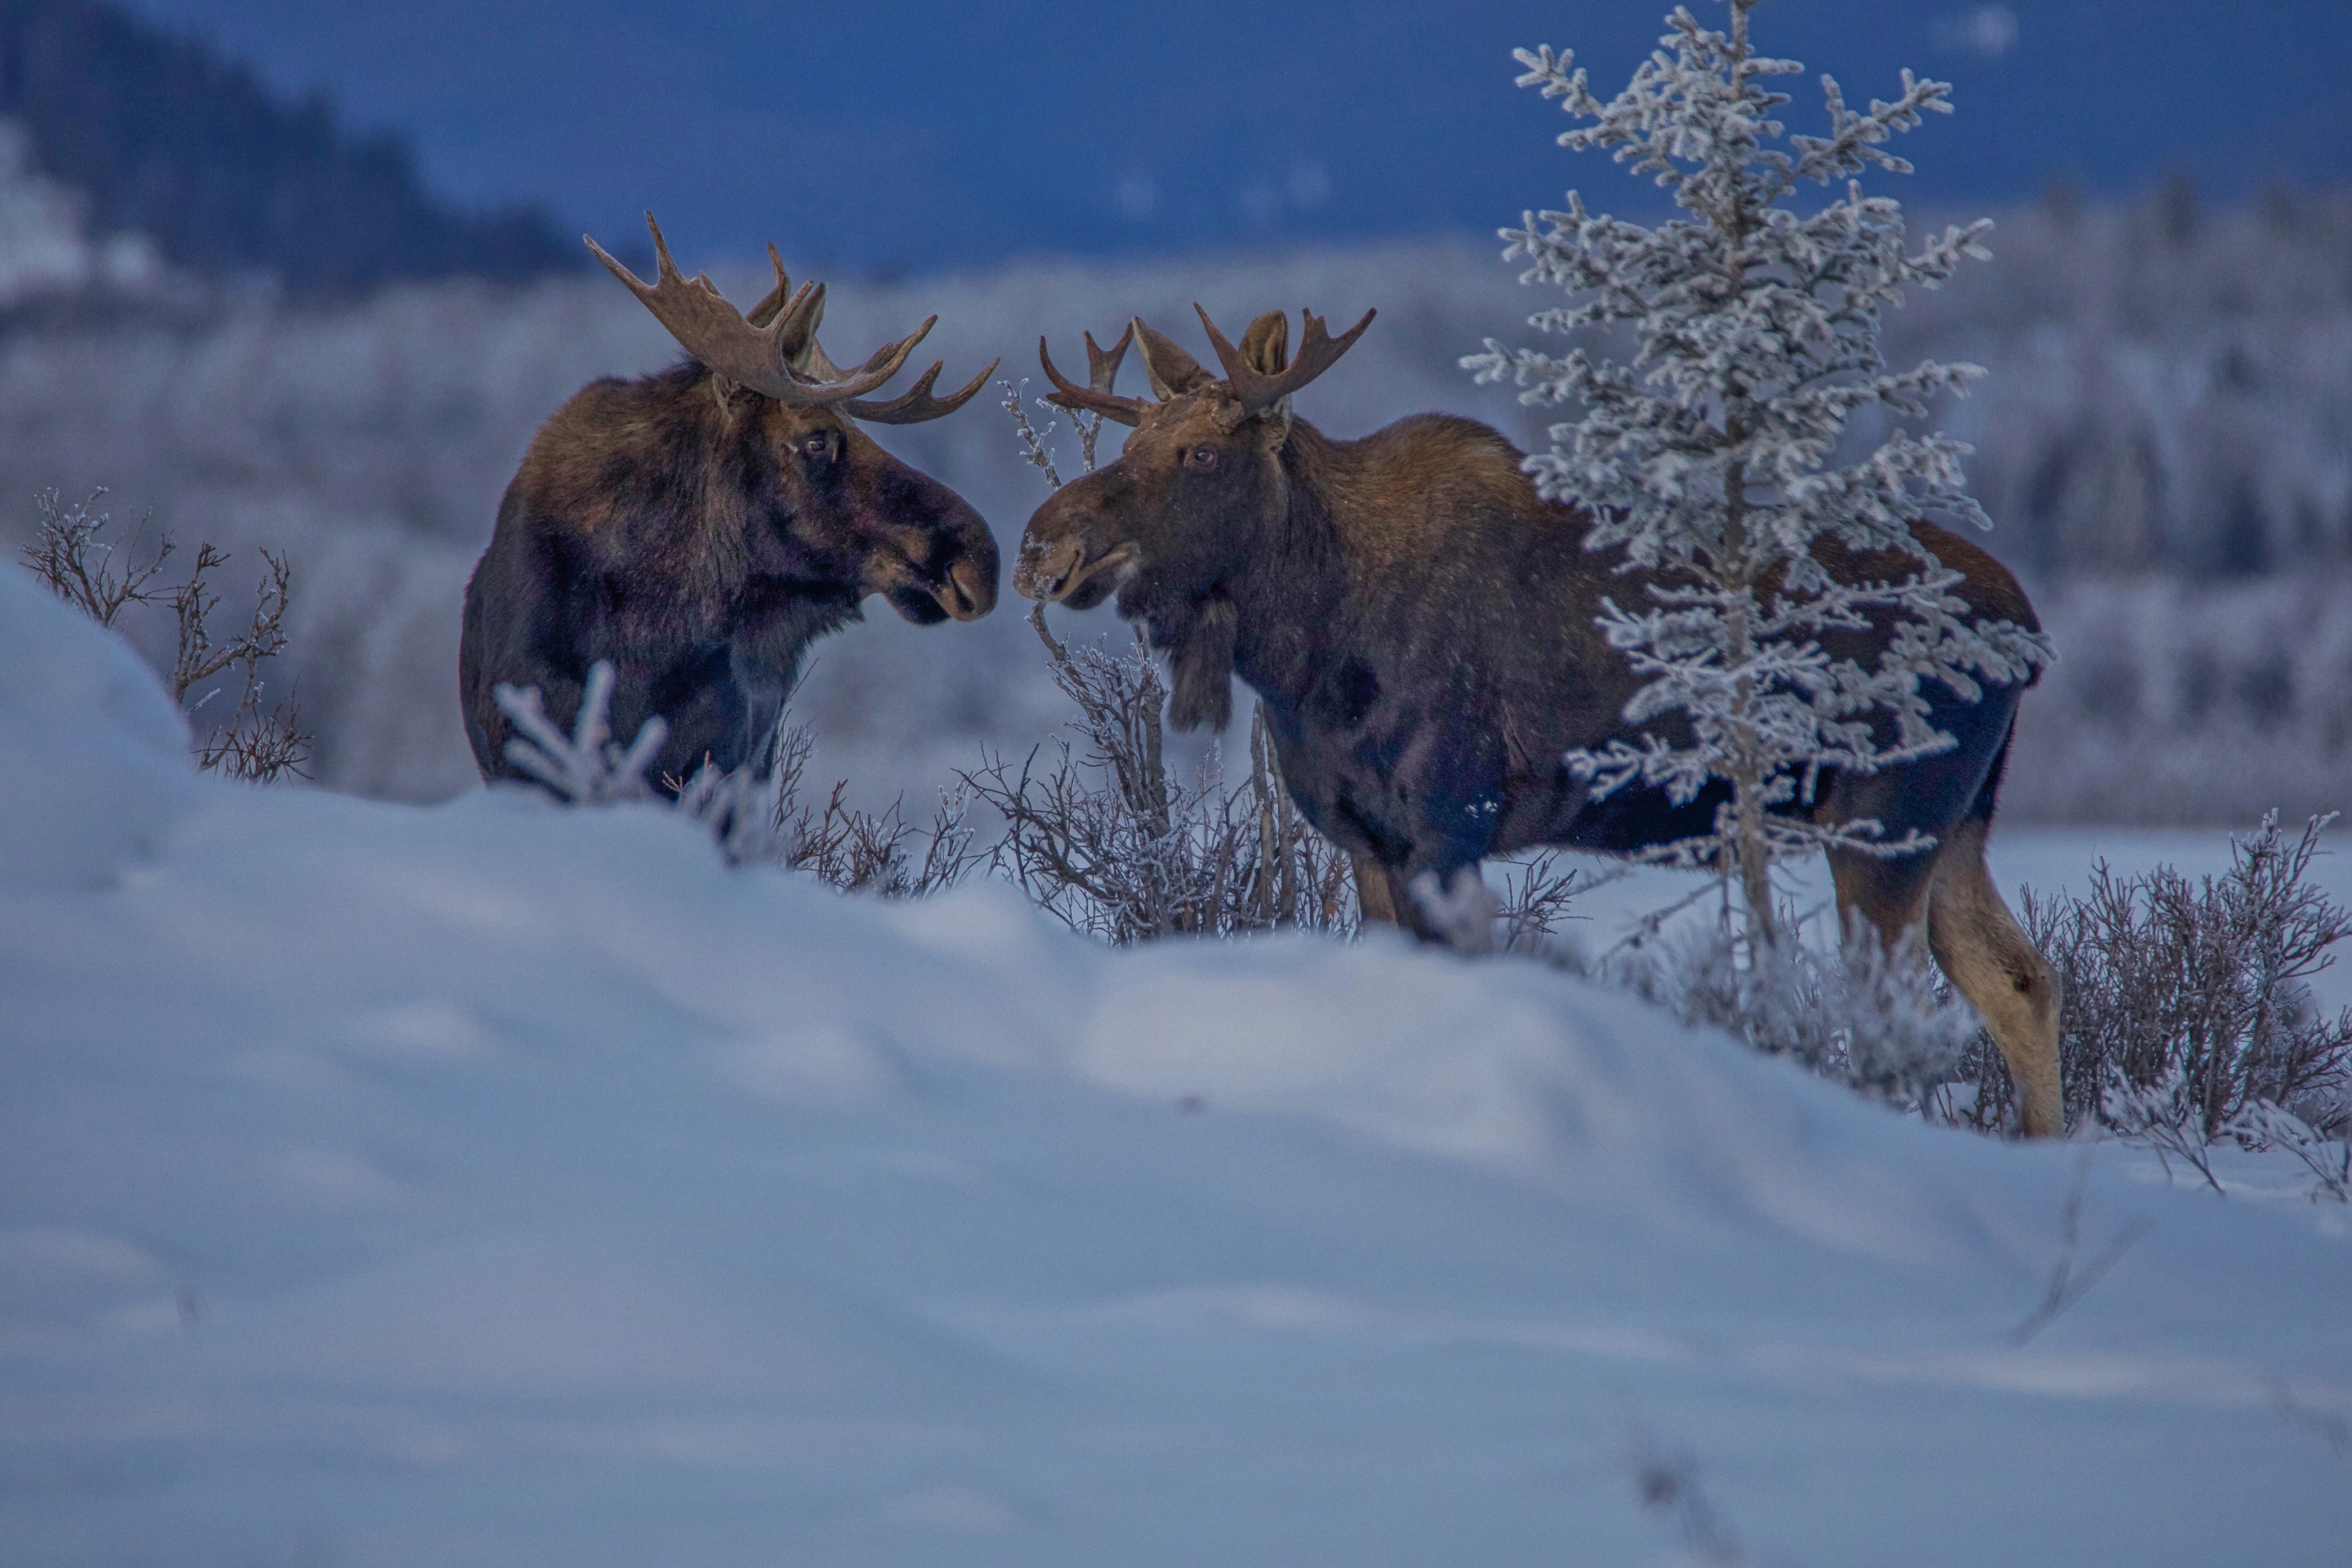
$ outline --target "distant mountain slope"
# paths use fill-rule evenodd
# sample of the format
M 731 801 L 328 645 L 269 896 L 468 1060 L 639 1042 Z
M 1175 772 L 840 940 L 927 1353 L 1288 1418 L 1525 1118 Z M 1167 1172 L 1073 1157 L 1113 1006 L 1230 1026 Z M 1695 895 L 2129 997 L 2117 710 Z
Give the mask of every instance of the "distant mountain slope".
M 438 205 L 421 186 L 405 143 L 392 136 L 355 137 L 340 128 L 323 98 L 289 105 L 274 98 L 248 70 L 111 5 L 85 0 L 0 0 L 0 115 L 26 125 L 36 159 L 47 172 L 87 194 L 93 234 L 135 230 L 150 237 L 168 262 L 205 273 L 270 271 L 300 295 L 344 295 L 390 279 L 468 273 L 508 279 L 574 267 L 577 254 L 543 211 L 522 207 L 469 216 Z

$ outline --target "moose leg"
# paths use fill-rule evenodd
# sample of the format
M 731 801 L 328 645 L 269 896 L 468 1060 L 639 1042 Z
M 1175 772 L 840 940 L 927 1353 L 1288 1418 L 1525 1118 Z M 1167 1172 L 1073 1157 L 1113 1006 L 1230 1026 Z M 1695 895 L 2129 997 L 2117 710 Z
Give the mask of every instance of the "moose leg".
M 1350 852 L 1361 918 L 1365 922 L 1393 925 L 1401 923 L 1396 891 L 1385 868 L 1370 855 Z
M 1896 947 L 1907 934 L 1916 934 L 1927 921 L 1934 868 L 1929 855 L 1916 855 L 1889 859 L 1860 854 L 1833 852 L 1829 856 L 1842 931 L 1853 932 L 1859 922 L 1866 922 L 1889 949 Z
M 2023 1132 L 2030 1137 L 2063 1137 L 2064 1119 L 2060 1071 L 2061 981 L 2055 970 L 2034 947 L 1995 887 L 1984 859 L 1985 823 L 1973 819 L 1954 826 L 1937 856 L 1930 897 L 1928 933 L 1935 958 L 1948 978 L 1980 1015 L 2006 1062 L 2020 1099 Z

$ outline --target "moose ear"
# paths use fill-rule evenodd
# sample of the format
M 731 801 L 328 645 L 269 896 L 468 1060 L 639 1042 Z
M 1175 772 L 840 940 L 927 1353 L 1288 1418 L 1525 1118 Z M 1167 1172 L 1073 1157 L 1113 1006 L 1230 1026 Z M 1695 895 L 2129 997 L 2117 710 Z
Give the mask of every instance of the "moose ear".
M 1240 345 L 1241 357 L 1253 369 L 1263 374 L 1277 375 L 1286 368 L 1288 361 L 1287 345 L 1288 332 L 1286 314 L 1280 311 L 1270 311 L 1257 318 L 1245 331 Z
M 1253 372 L 1268 376 L 1280 374 L 1288 365 L 1286 315 L 1280 311 L 1271 311 L 1258 317 L 1245 331 L 1239 348 L 1239 357 Z M 1270 448 L 1279 448 L 1286 439 L 1291 424 L 1291 399 L 1284 395 L 1256 416 L 1265 444 Z
M 1168 401 L 1208 384 L 1215 379 L 1176 342 L 1136 318 L 1133 322 L 1135 336 L 1153 394 L 1161 401 Z
M 814 287 L 806 310 L 778 342 L 786 364 L 801 375 L 818 380 L 839 379 L 839 373 L 818 345 L 817 333 L 822 322 L 825 303 L 825 286 L 820 282 Z M 775 262 L 779 281 L 776 292 L 782 292 L 785 286 L 781 261 Z

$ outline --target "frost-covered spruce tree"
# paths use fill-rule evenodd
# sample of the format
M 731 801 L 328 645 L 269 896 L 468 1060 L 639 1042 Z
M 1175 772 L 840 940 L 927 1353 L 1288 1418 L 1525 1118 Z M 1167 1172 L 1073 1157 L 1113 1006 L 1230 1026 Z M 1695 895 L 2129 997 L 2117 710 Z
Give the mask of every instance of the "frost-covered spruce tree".
M 1931 847 L 1916 834 L 1892 840 L 1871 820 L 1823 825 L 1772 808 L 1808 804 L 1822 769 L 1868 772 L 1947 749 L 1955 742 L 1932 725 L 1925 681 L 1975 698 L 1978 678 L 2013 683 L 2050 656 L 2042 637 L 2009 622 L 1965 621 L 1958 582 L 1912 533 L 1911 521 L 1928 512 L 1990 526 L 1963 485 L 1960 442 L 1897 433 L 1856 464 L 1831 466 L 1846 422 L 1873 405 L 1916 421 L 1937 392 L 1961 391 L 1979 368 L 1927 363 L 1890 374 L 1879 352 L 1880 314 L 1910 285 L 1937 286 L 1967 257 L 1983 258 L 1988 220 L 1950 227 L 1909 255 L 1899 203 L 1862 195 L 1854 174 L 1910 169 L 1882 144 L 1930 111 L 1949 112 L 1948 84 L 1904 77 L 1900 98 L 1853 111 L 1827 76 L 1828 135 L 1786 135 L 1768 80 L 1804 68 L 1751 51 L 1748 0 L 1729 0 L 1729 32 L 1711 30 L 1678 6 L 1661 44 L 1614 100 L 1600 101 L 1567 52 L 1517 50 L 1529 85 L 1590 124 L 1558 138 L 1574 150 L 1606 150 L 1671 193 L 1683 216 L 1652 229 L 1587 211 L 1580 196 L 1504 231 L 1507 258 L 1530 262 L 1522 280 L 1562 286 L 1571 300 L 1530 319 L 1548 332 L 1625 323 L 1637 347 L 1630 365 L 1573 349 L 1563 357 L 1496 343 L 1462 361 L 1483 383 L 1515 376 L 1524 402 L 1580 409 L 1527 464 L 1542 493 L 1590 510 L 1589 548 L 1624 547 L 1627 570 L 1657 574 L 1643 605 L 1606 604 L 1599 625 L 1647 680 L 1626 708 L 1631 723 L 1686 715 L 1690 740 L 1570 753 L 1569 763 L 1600 797 L 1641 781 L 1686 804 L 1716 779 L 1730 786 L 1709 836 L 1659 847 L 1658 857 L 1739 877 L 1752 935 L 1777 939 L 1768 867 L 1792 851 L 1833 848 L 1900 856 Z M 1827 538 L 1910 557 L 1916 566 L 1887 580 L 1838 583 L 1811 553 Z M 1874 668 L 1825 654 L 1819 634 L 1886 624 L 1893 639 Z M 1845 181 L 1845 195 L 1806 211 L 1795 200 L 1809 184 Z

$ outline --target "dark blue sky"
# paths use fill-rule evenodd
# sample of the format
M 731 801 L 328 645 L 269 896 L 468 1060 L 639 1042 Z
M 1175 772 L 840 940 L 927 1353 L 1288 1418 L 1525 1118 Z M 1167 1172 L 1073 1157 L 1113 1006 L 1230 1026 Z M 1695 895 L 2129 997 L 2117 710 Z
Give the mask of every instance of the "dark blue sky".
M 1511 84 L 1513 45 L 1573 47 L 1601 89 L 1617 89 L 1659 31 L 1660 0 L 1536 4 L 1515 0 L 1191 0 L 1191 4 L 754 0 L 635 5 L 617 0 L 137 0 L 147 15 L 206 37 L 283 89 L 328 89 L 352 124 L 405 132 L 433 187 L 462 201 L 540 200 L 572 226 L 624 237 L 651 204 L 683 250 L 749 253 L 772 236 L 809 261 L 890 269 L 970 266 L 1021 255 L 1152 253 L 1433 233 L 1483 233 L 1577 184 L 1599 205 L 1627 206 L 1642 190 L 1612 166 L 1549 145 L 1565 117 Z M 2132 192 L 2179 168 L 2224 200 L 2273 176 L 2308 184 L 2352 179 L 2352 17 L 2337 0 L 1770 0 L 1757 15 L 1759 44 L 1838 77 L 1854 100 L 1891 91 L 1903 64 L 1955 82 L 1958 110 L 1905 140 L 1919 173 L 1899 195 L 1996 205 L 2032 193 L 2063 169 L 2095 194 Z M 1801 79 L 1793 122 L 1818 124 L 1818 95 Z

